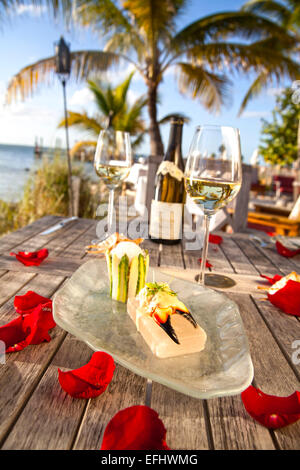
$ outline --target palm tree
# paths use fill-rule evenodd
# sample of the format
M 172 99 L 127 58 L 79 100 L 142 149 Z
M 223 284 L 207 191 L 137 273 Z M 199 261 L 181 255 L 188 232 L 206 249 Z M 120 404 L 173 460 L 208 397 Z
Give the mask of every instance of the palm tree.
M 95 103 L 98 109 L 98 113 L 94 116 L 89 116 L 87 112 L 80 112 L 68 111 L 68 125 L 78 128 L 87 132 L 90 140 L 83 140 L 76 143 L 72 150 L 73 154 L 77 152 L 80 148 L 90 146 L 96 146 L 99 133 L 105 127 L 109 118 L 113 128 L 120 130 L 129 132 L 134 138 L 131 147 L 136 148 L 141 144 L 146 131 L 145 123 L 141 116 L 143 109 L 146 105 L 147 101 L 143 95 L 137 98 L 131 106 L 128 102 L 128 92 L 134 73 L 134 71 L 120 83 L 115 86 L 90 80 L 88 82 L 88 89 L 92 92 Z M 65 121 L 64 119 L 59 123 L 59 127 L 65 127 Z
M 294 37 L 294 44 L 291 44 L 289 51 L 291 56 L 296 55 L 299 61 L 300 53 L 300 4 L 299 0 L 284 0 L 280 2 L 273 0 L 250 0 L 244 5 L 243 10 L 270 17 L 284 28 L 290 34 Z M 246 105 L 249 99 L 260 92 L 263 86 L 264 86 L 269 82 L 263 74 L 259 74 L 249 90 L 242 104 L 241 112 Z M 295 167 L 300 171 L 300 119 L 298 125 L 298 135 L 297 139 L 298 157 Z M 280 41 L 276 47 L 281 47 Z M 298 78 L 299 80 L 300 75 L 299 73 Z
M 181 29 L 177 27 L 178 21 L 187 4 L 187 0 L 77 0 L 76 4 L 70 0 L 62 0 L 64 13 L 72 8 L 74 21 L 81 26 L 90 27 L 104 35 L 107 41 L 103 50 L 76 51 L 72 53 L 72 64 L 73 76 L 79 80 L 85 80 L 94 74 L 125 61 L 133 66 L 144 80 L 147 90 L 147 104 L 150 123 L 149 128 L 151 154 L 163 155 L 163 147 L 157 113 L 157 101 L 158 91 L 167 70 L 171 67 L 176 68 L 180 92 L 190 94 L 193 99 L 197 99 L 210 111 L 218 111 L 228 98 L 231 82 L 229 78 L 235 72 L 250 74 L 251 72 L 268 74 L 268 79 L 287 76 L 293 79 L 299 74 L 300 66 L 284 53 L 283 47 L 291 48 L 294 43 L 294 37 L 287 33 L 286 29 L 267 18 L 246 11 L 222 12 L 202 17 Z M 32 93 L 40 83 L 49 79 L 49 74 L 55 69 L 55 57 L 49 57 L 23 68 L 11 81 L 8 88 L 8 100 L 14 99 L 20 93 L 23 98 Z M 274 49 L 274 43 L 281 43 L 282 49 Z

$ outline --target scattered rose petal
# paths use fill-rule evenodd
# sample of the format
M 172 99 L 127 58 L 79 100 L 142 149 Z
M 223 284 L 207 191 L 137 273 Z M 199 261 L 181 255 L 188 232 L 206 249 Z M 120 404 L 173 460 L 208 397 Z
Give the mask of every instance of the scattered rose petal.
M 207 259 L 206 263 L 206 267 L 208 268 L 212 268 L 213 266 Z M 201 265 L 202 258 L 199 258 L 198 260 Z
M 270 284 L 273 284 L 278 281 L 283 277 L 281 276 L 276 274 L 273 278 L 269 277 L 265 275 L 262 275 L 260 276 L 268 280 Z
M 52 314 L 52 302 L 50 301 L 45 304 L 40 304 L 33 309 L 29 314 L 22 316 L 22 315 L 8 323 L 0 327 L 0 340 L 4 341 L 6 348 L 6 352 L 14 352 L 19 351 L 31 344 L 39 344 L 45 341 L 49 342 L 51 338 L 49 334 L 49 329 L 52 329 L 55 325 Z
M 39 266 L 43 260 L 47 257 L 49 253 L 47 249 L 41 249 L 41 250 L 34 252 L 23 252 L 21 251 L 17 253 L 11 252 L 10 255 L 16 257 L 16 259 L 22 263 L 27 266 Z
M 279 308 L 284 312 L 291 315 L 300 316 L 300 283 L 293 280 L 288 280 L 285 285 L 285 286 L 278 290 L 272 294 L 267 292 L 268 299 L 272 304 Z
M 15 296 L 14 302 L 14 306 L 16 310 L 16 312 L 22 314 L 22 315 L 31 313 L 34 309 L 34 308 L 40 304 L 44 304 L 50 302 L 50 299 L 42 296 L 38 294 L 33 291 L 28 291 L 27 293 L 23 295 Z
M 64 391 L 75 398 L 87 398 L 85 399 L 96 397 L 103 393 L 112 379 L 115 368 L 114 360 L 110 355 L 104 352 L 95 352 L 88 363 L 80 368 L 65 372 L 58 369 L 59 377 L 58 376 L 59 382 Z
M 287 397 L 279 397 L 265 394 L 259 389 L 252 386 L 249 386 L 241 395 L 245 408 L 250 415 L 261 424 L 270 429 L 276 429 L 293 423 L 300 419 L 300 392 L 296 391 L 291 395 Z
M 276 242 L 276 246 L 277 252 L 281 255 L 285 257 L 291 257 L 295 256 L 300 253 L 300 249 L 292 250 L 291 250 L 286 247 L 281 243 L 277 240 Z
M 127 408 L 118 412 L 111 420 L 108 424 L 105 430 L 102 443 L 101 450 L 170 450 L 165 441 L 166 435 L 166 430 L 157 412 L 147 406 L 139 405 Z
M 214 244 L 218 244 L 218 245 L 222 243 L 223 239 L 221 236 L 212 234 L 210 232 L 209 237 L 209 242 Z

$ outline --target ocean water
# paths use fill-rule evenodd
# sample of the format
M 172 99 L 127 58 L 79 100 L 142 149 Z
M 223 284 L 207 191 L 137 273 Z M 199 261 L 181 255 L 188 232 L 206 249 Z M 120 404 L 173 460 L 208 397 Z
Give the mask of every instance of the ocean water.
M 17 145 L 8 145 L 0 144 L 0 200 L 3 200 L 7 202 L 16 202 L 20 200 L 22 196 L 25 184 L 30 174 L 36 170 L 41 163 L 42 159 L 36 159 L 34 155 L 34 147 Z M 93 173 L 93 165 L 87 161 L 84 165 L 85 172 L 97 182 L 97 178 Z

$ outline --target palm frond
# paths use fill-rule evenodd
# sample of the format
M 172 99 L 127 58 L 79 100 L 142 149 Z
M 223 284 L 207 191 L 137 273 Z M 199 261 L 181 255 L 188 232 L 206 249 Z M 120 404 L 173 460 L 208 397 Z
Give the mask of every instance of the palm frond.
M 258 75 L 250 87 L 242 101 L 238 114 L 238 116 L 241 116 L 250 100 L 259 95 L 263 88 L 269 86 L 270 82 L 270 78 L 268 73 L 264 72 L 262 72 L 262 73 Z
M 206 64 L 213 68 L 222 69 L 227 68 L 231 70 L 235 69 L 241 71 L 247 72 L 251 69 L 257 70 L 262 67 L 274 68 L 281 65 L 282 69 L 287 58 L 282 54 L 282 50 L 286 51 L 291 50 L 295 47 L 295 39 L 287 37 L 285 42 L 273 37 L 265 39 L 248 44 L 233 42 L 215 42 L 192 47 L 186 52 L 187 57 L 195 63 L 198 61 Z
M 190 122 L 190 118 L 184 114 L 182 113 L 171 113 L 166 115 L 158 121 L 159 125 L 163 125 L 170 122 L 173 118 L 178 118 L 183 119 L 184 122 L 188 124 Z
M 84 149 L 91 147 L 96 147 L 97 145 L 97 141 L 93 141 L 83 140 L 85 141 L 80 141 L 75 143 L 73 147 L 71 148 L 70 152 L 71 156 L 74 156 L 79 150 Z
M 179 69 L 179 88 L 182 93 L 189 93 L 193 99 L 197 98 L 209 111 L 220 111 L 221 106 L 228 100 L 228 87 L 230 83 L 228 79 L 224 75 L 220 75 L 210 72 L 199 65 L 195 65 L 180 62 L 176 65 Z
M 135 31 L 131 31 L 130 35 L 126 32 L 117 32 L 109 38 L 104 47 L 104 51 L 111 52 L 117 51 L 122 54 L 129 55 L 132 53 L 137 55 L 137 62 L 141 63 L 143 61 L 145 52 L 145 43 L 141 35 Z
M 278 22 L 283 25 L 289 24 L 288 23 L 291 15 L 291 11 L 283 3 L 271 0 L 250 0 L 243 5 L 242 8 L 243 11 L 248 11 L 258 15 L 264 14 L 275 19 Z
M 256 15 L 250 12 L 239 11 L 237 12 L 224 12 L 211 15 L 204 17 L 185 27 L 174 36 L 172 43 L 174 50 L 179 50 L 193 45 L 202 44 L 222 38 L 239 37 L 246 40 L 257 40 L 271 36 L 275 36 L 279 39 L 285 39 L 288 34 L 284 28 L 276 23 L 264 17 Z
M 107 98 L 105 94 L 105 91 L 101 85 L 101 84 L 91 80 L 89 80 L 88 83 L 89 90 L 92 92 L 97 106 L 102 113 L 106 116 L 109 116 L 111 109 L 107 100 Z
M 69 126 L 76 127 L 89 132 L 98 137 L 99 133 L 102 129 L 102 127 L 98 119 L 94 118 L 88 116 L 86 112 L 79 113 L 79 112 L 68 111 L 67 121 Z M 59 122 L 58 127 L 65 127 L 65 119 L 63 119 Z
M 147 39 L 148 44 L 154 46 L 159 39 L 163 40 L 164 36 L 169 37 L 171 32 L 175 27 L 175 20 L 177 15 L 186 4 L 186 0 L 123 0 L 123 7 L 132 15 L 137 26 L 141 31 L 143 36 Z
M 75 22 L 83 26 L 91 27 L 97 31 L 101 31 L 101 34 L 113 33 L 123 31 L 130 33 L 132 28 L 131 26 L 130 19 L 123 8 L 118 8 L 115 1 L 111 0 L 77 0 L 74 7 L 73 15 Z
M 115 90 L 114 91 L 115 101 L 118 109 L 121 109 L 124 104 L 126 101 L 128 91 L 134 74 L 134 72 L 131 72 L 126 78 L 123 82 L 116 86 Z
M 13 77 L 8 85 L 7 94 L 7 103 L 11 102 L 19 97 L 23 99 L 33 94 L 41 84 L 48 84 L 52 83 L 55 75 L 55 69 L 56 65 L 54 56 L 36 62 L 24 68 Z M 85 80 L 90 76 L 100 71 L 106 70 L 113 64 L 118 64 L 120 57 L 116 53 L 90 50 L 80 51 L 71 52 L 71 76 L 77 81 Z

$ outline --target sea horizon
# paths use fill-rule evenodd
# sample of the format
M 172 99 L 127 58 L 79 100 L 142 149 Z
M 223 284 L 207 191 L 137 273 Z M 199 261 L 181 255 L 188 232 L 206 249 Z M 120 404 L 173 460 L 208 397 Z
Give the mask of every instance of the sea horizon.
M 18 202 L 22 197 L 25 185 L 29 176 L 35 171 L 36 171 L 42 162 L 42 158 L 36 158 L 34 152 L 35 147 L 33 144 L 32 146 L 24 144 L 6 144 L 0 143 L 0 200 L 10 203 Z M 84 165 L 85 171 L 89 176 L 93 178 L 93 167 L 91 162 L 85 162 Z M 43 151 L 46 153 L 54 150 L 54 148 L 48 147 L 43 147 Z

